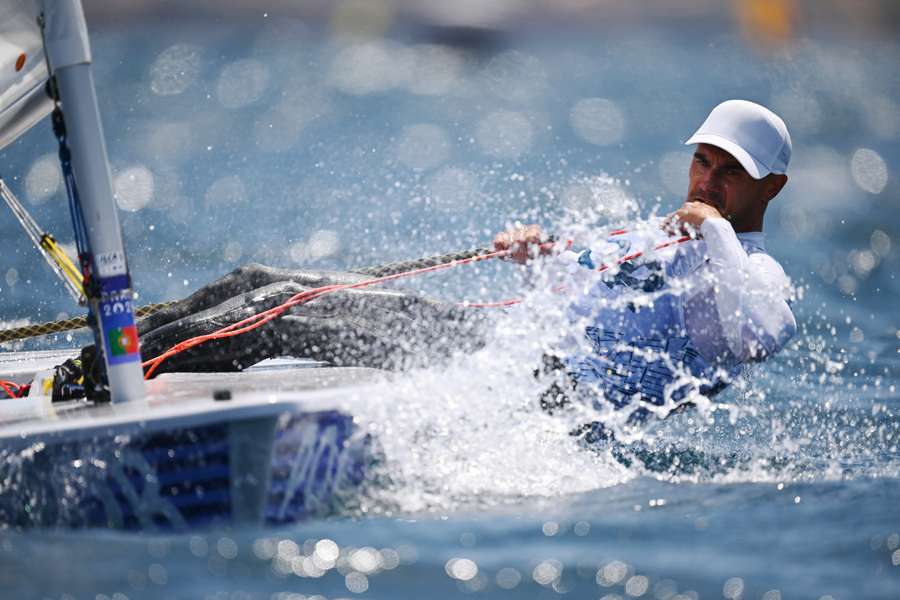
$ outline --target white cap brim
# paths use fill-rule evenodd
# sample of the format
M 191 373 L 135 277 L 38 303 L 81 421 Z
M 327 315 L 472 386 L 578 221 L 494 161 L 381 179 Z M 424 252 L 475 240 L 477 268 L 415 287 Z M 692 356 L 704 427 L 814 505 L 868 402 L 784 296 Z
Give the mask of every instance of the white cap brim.
M 702 143 L 718 147 L 726 151 L 734 157 L 754 179 L 760 179 L 771 173 L 771 170 L 758 161 L 736 143 L 726 138 L 716 135 L 697 132 L 684 145 L 700 144 Z

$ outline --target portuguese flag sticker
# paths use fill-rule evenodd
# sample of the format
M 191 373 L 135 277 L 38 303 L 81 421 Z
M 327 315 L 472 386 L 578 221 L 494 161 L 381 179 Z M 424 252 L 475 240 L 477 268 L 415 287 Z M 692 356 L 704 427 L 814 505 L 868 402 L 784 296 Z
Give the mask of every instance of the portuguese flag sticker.
M 122 327 L 113 327 L 108 332 L 109 349 L 111 356 L 124 356 L 138 352 L 138 334 L 136 326 L 132 325 Z

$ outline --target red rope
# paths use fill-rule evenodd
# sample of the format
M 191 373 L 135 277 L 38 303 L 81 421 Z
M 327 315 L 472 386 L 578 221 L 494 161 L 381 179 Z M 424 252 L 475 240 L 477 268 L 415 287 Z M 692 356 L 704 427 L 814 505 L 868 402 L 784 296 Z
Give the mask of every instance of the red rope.
M 177 344 L 162 354 L 144 362 L 142 366 L 146 369 L 145 378 L 150 379 L 162 363 L 169 358 L 181 352 L 211 340 L 233 337 L 253 330 L 275 319 L 294 306 L 308 302 L 327 294 L 342 290 L 359 288 L 472 263 L 500 257 L 509 253 L 507 249 L 452 262 L 366 280 L 352 284 L 331 285 L 304 291 L 295 295 L 282 304 L 220 329 L 212 333 L 194 337 Z M 471 308 L 490 308 L 511 306 L 520 303 L 522 299 L 511 299 L 506 301 L 483 303 L 461 302 L 461 306 Z M 686 236 L 682 238 L 657 245 L 654 251 L 687 241 L 692 238 Z M 617 260 L 615 264 L 621 264 L 639 257 L 644 252 L 636 252 Z M 599 273 L 608 270 L 612 265 L 602 265 L 596 269 Z M 625 234 L 626 230 L 618 230 L 608 234 L 612 236 Z M 541 247 L 548 248 L 554 244 L 550 243 Z
M 0 380 L 0 386 L 10 399 L 19 398 L 22 396 L 22 386 L 19 385 L 11 381 L 4 380 Z
M 508 251 L 498 251 L 447 263 L 362 281 L 352 284 L 330 285 L 298 293 L 283 304 L 223 328 L 212 333 L 195 337 L 181 342 L 162 354 L 143 363 L 145 370 L 145 378 L 151 378 L 162 362 L 174 355 L 210 340 L 232 337 L 251 331 L 276 318 L 292 307 L 313 300 L 326 294 L 341 290 L 358 288 L 450 268 L 461 265 L 490 259 L 505 255 Z

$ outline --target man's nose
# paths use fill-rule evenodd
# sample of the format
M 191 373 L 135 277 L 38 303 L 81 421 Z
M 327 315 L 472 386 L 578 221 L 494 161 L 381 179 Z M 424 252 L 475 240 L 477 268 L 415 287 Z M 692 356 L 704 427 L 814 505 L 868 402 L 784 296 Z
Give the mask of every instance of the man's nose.
M 700 183 L 703 189 L 709 191 L 718 191 L 721 187 L 721 177 L 715 169 L 710 169 L 705 172 L 701 179 Z

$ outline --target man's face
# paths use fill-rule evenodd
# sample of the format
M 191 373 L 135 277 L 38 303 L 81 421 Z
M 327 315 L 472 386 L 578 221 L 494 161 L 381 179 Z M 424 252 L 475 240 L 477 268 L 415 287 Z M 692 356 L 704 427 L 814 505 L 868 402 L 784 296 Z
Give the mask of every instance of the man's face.
M 706 144 L 698 144 L 689 170 L 689 180 L 688 201 L 697 201 L 712 206 L 724 217 L 730 221 L 736 232 L 761 230 L 763 217 L 767 203 L 781 188 L 786 180 L 786 176 L 780 175 L 774 176 L 785 181 L 773 179 L 773 175 L 757 180 L 750 176 L 738 161 L 731 154 L 717 147 Z

